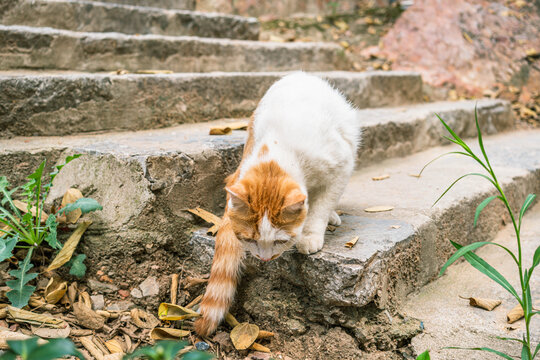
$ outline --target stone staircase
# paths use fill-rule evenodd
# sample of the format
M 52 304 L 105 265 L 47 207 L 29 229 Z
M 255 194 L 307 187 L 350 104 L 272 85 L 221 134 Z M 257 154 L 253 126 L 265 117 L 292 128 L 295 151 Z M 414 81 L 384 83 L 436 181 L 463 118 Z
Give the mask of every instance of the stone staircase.
M 419 74 L 400 72 L 347 73 L 348 61 L 339 45 L 316 43 L 258 43 L 258 21 L 234 16 L 194 12 L 189 1 L 110 0 L 104 3 L 69 0 L 19 1 L 0 9 L 0 144 L 0 173 L 17 184 L 46 157 L 50 166 L 72 153 L 85 154 L 65 167 L 55 181 L 49 200 L 57 199 L 71 186 L 102 202 L 104 210 L 91 215 L 94 222 L 85 235 L 82 251 L 88 255 L 89 274 L 104 268 L 110 277 L 133 285 L 151 271 L 162 277 L 183 268 L 187 273 L 202 274 L 209 272 L 214 241 L 186 209 L 199 206 L 221 215 L 225 201 L 223 181 L 239 164 L 246 131 L 236 131 L 226 136 L 209 136 L 210 127 L 247 119 L 268 87 L 290 70 L 314 71 L 338 87 L 359 109 L 364 138 L 358 153 L 358 167 L 340 203 L 343 225 L 328 234 L 324 250 L 308 257 L 291 251 L 267 265 L 248 258 L 234 311 L 240 317 L 282 334 L 271 346 L 286 353 L 288 348 L 312 358 L 356 359 L 383 350 L 386 359 L 401 359 L 410 340 L 421 328 L 409 319 L 372 320 L 372 314 L 398 312 L 401 298 L 432 280 L 452 251 L 448 239 L 464 243 L 493 238 L 501 226 L 502 206 L 487 206 L 476 229 L 471 225 L 475 207 L 491 190 L 486 182 L 467 178 L 435 206 L 431 205 L 452 180 L 476 167 L 465 159 L 451 157 L 433 164 L 421 178 L 413 177 L 428 161 L 452 148 L 442 137 L 445 133 L 433 113 L 445 119 L 461 137 L 475 137 L 474 110 L 476 105 L 491 161 L 515 206 L 530 192 L 540 192 L 540 131 L 516 131 L 509 103 L 498 100 L 423 103 L 422 82 Z M 331 342 L 338 338 L 348 345 L 330 351 L 324 343 L 315 349 L 313 339 L 322 337 Z M 395 207 L 391 212 L 368 214 L 363 209 L 381 204 Z M 343 245 L 354 236 L 360 236 L 353 250 Z M 391 176 L 384 181 L 371 180 L 385 173 Z M 170 10 L 143 6 L 149 5 L 189 10 Z

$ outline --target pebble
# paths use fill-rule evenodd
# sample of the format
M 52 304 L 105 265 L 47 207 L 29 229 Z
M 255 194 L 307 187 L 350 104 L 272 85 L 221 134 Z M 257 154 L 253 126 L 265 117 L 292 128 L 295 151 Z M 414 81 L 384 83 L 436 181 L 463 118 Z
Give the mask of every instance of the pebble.
M 133 288 L 131 292 L 131 296 L 135 298 L 139 298 L 138 299 L 143 297 L 143 295 L 140 289 L 136 288 Z
M 150 276 L 144 280 L 139 286 L 141 290 L 144 297 L 149 296 L 154 296 L 159 294 L 159 285 L 155 277 L 154 276 Z
M 299 321 L 295 319 L 291 319 L 286 322 L 286 325 L 289 329 L 293 335 L 300 335 L 305 333 L 306 329 L 304 325 Z
M 209 344 L 203 341 L 200 341 L 195 344 L 196 349 L 200 351 L 206 351 L 210 348 Z
M 130 294 L 131 293 L 127 290 L 124 290 L 122 289 L 118 291 L 118 294 L 123 298 L 127 298 Z
M 103 309 L 105 305 L 104 296 L 102 295 L 95 295 L 91 297 L 93 308 L 93 310 L 101 310 Z
M 118 291 L 118 287 L 112 284 L 103 283 L 99 281 L 91 279 L 90 278 L 87 282 L 88 286 L 94 291 L 100 293 L 110 293 Z
M 108 306 L 107 305 L 107 310 L 114 311 L 126 311 L 136 306 L 135 305 L 135 304 L 130 301 L 124 300 L 125 301 L 120 301 L 113 303 Z

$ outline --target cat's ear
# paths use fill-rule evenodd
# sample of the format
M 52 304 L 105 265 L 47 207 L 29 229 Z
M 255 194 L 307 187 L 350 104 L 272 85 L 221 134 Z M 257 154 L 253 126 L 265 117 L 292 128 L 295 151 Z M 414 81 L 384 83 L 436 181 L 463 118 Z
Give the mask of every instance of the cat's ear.
M 300 211 L 304 208 L 306 197 L 305 193 L 302 193 L 300 189 L 295 189 L 290 191 L 285 198 L 284 204 L 283 205 L 282 210 L 289 213 L 296 213 Z
M 247 196 L 245 187 L 241 184 L 236 184 L 225 188 L 229 195 L 229 206 L 234 210 L 241 211 L 245 211 L 248 209 Z

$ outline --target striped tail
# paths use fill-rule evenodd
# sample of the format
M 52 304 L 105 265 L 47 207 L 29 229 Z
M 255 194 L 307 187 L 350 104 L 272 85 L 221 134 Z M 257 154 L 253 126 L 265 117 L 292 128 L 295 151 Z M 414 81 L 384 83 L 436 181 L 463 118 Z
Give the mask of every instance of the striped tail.
M 234 233 L 229 219 L 225 215 L 222 225 L 217 234 L 215 246 L 215 252 L 209 280 L 200 308 L 202 316 L 195 323 L 195 329 L 198 334 L 202 336 L 207 336 L 215 331 L 217 327 L 224 317 L 230 306 L 234 297 L 239 277 L 239 274 L 244 252 L 242 245 Z

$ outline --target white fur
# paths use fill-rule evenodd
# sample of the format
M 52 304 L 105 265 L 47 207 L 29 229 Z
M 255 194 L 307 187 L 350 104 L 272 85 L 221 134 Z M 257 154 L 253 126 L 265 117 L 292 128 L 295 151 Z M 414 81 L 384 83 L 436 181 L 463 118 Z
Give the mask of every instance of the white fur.
M 329 220 L 336 224 L 339 220 L 333 214 L 339 199 L 342 194 L 354 168 L 357 147 L 360 139 L 360 133 L 357 112 L 342 95 L 325 81 L 318 77 L 301 72 L 297 72 L 286 76 L 271 86 L 257 107 L 254 120 L 254 147 L 252 153 L 243 164 L 240 170 L 241 178 L 249 168 L 261 161 L 276 160 L 279 165 L 298 182 L 302 190 L 308 197 L 308 213 L 301 236 L 297 236 L 297 247 L 301 253 L 314 253 L 323 247 L 324 233 Z M 273 239 L 277 239 L 276 232 L 265 225 L 263 230 L 268 234 L 272 234 L 258 244 L 259 248 Z M 268 153 L 262 159 L 257 156 L 262 145 L 267 145 Z M 261 258 L 274 251 L 259 249 Z

